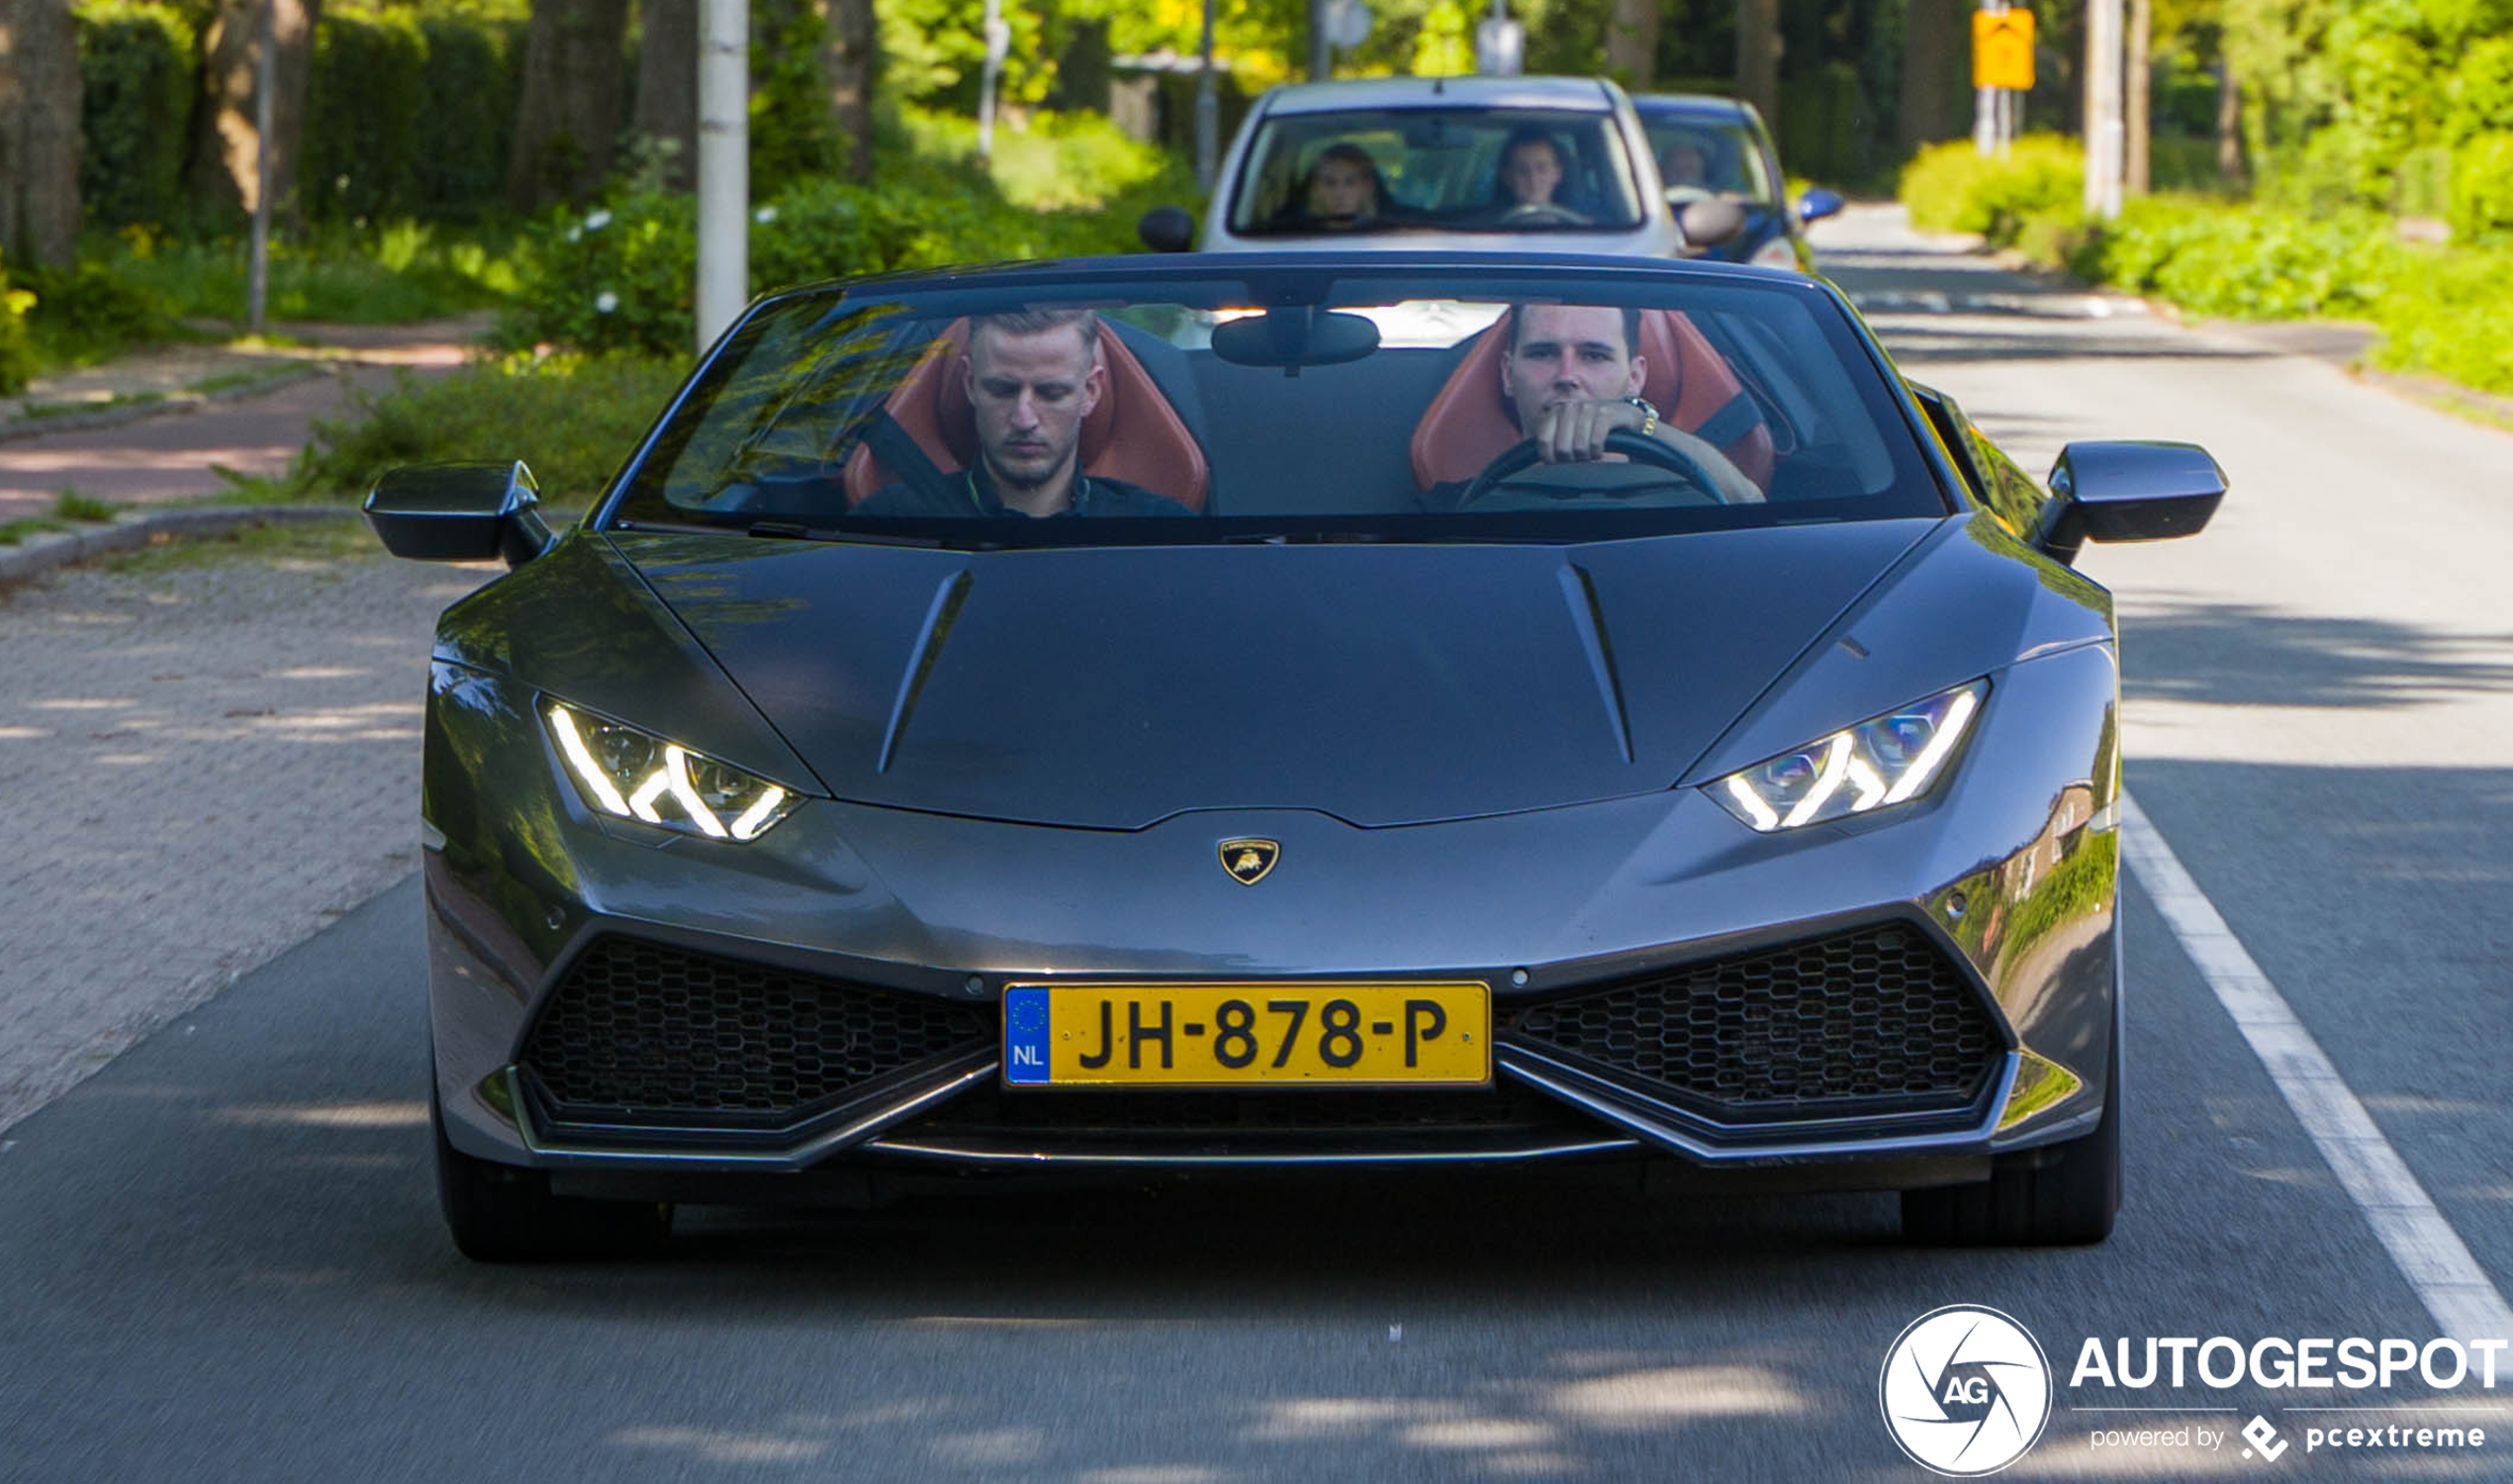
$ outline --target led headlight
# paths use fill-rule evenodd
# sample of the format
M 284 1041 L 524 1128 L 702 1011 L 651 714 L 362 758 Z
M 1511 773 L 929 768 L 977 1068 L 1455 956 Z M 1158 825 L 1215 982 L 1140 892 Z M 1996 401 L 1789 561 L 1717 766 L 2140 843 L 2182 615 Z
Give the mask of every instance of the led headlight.
M 1802 748 L 1722 778 L 1709 786 L 1711 793 L 1740 821 L 1761 833 L 1828 821 L 1898 804 L 1919 796 L 1943 771 L 1987 694 L 1986 680 L 1948 691 L 1817 740 Z
M 745 842 L 757 838 L 791 811 L 798 797 L 781 787 L 638 729 L 545 699 L 542 713 L 569 777 L 587 805 L 610 815 L 710 838 Z

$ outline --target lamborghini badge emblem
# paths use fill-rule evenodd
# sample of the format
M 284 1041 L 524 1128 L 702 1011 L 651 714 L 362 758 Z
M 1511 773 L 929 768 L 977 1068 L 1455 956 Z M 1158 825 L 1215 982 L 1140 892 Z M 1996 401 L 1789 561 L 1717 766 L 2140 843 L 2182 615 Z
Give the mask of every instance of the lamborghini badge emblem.
M 1221 864 L 1234 879 L 1246 885 L 1254 885 L 1269 873 L 1280 856 L 1279 842 L 1265 839 L 1235 839 L 1219 843 L 1218 851 Z

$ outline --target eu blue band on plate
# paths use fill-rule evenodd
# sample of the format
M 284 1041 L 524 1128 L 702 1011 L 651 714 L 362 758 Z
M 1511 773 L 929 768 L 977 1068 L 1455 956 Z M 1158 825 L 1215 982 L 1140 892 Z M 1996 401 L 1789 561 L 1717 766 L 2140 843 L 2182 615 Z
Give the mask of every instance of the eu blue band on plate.
M 1051 1079 L 1049 1049 L 1050 1025 L 1049 991 L 1046 987 L 1007 988 L 1003 996 L 1004 1033 L 1003 1077 L 1008 1083 L 1046 1085 Z

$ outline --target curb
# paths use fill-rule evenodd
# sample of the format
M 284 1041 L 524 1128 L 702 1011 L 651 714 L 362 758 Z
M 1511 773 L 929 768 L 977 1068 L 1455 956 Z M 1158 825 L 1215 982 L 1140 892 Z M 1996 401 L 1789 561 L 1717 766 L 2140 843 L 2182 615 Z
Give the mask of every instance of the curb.
M 149 400 L 103 405 L 94 413 L 70 413 L 33 417 L 19 417 L 0 421 L 0 443 L 57 433 L 106 428 L 160 416 L 187 414 L 218 403 L 248 400 L 313 378 L 346 363 L 309 361 L 300 363 L 300 368 L 268 376 L 246 384 L 206 392 L 180 391 Z
M 278 506 L 193 507 L 122 513 L 113 522 L 80 529 L 33 534 L 14 546 L 0 546 L 0 587 L 21 583 L 64 566 L 97 556 L 147 545 L 160 536 L 216 534 L 257 524 L 313 523 L 358 515 L 357 506 L 290 505 Z

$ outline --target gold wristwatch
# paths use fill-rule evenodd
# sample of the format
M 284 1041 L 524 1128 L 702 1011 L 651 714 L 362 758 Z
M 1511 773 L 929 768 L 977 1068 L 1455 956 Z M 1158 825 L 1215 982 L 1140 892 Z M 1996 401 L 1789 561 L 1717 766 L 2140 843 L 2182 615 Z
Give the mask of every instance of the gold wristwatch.
M 1637 431 L 1643 436 L 1654 436 L 1659 420 L 1659 414 L 1653 405 L 1640 396 L 1634 395 L 1622 399 L 1642 413 L 1643 422 Z

